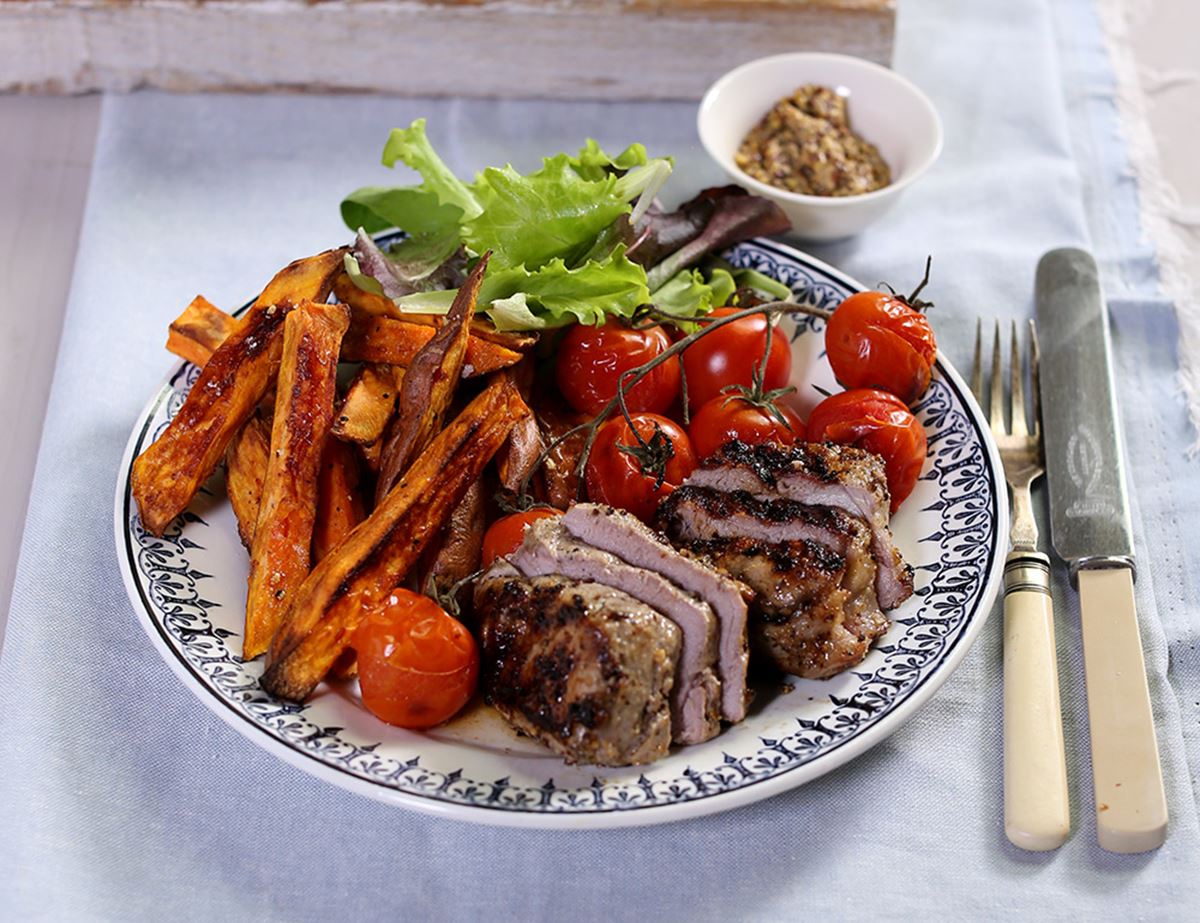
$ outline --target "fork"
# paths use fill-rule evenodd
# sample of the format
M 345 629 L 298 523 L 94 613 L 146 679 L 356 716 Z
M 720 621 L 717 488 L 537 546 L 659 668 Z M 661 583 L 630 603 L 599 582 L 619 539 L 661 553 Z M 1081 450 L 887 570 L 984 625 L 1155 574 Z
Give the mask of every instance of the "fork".
M 1038 350 L 1035 324 L 1029 321 L 1031 410 L 1027 415 L 1023 385 L 1024 376 L 1016 321 L 1012 323 L 1009 415 L 1012 424 L 1006 428 L 1001 353 L 1001 326 L 996 321 L 990 385 L 990 424 L 1011 492 L 1012 524 L 1010 534 L 1012 549 L 1006 558 L 1003 639 L 1004 701 L 1004 812 L 1006 836 L 1016 847 L 1042 852 L 1060 847 L 1069 833 L 1069 801 L 1057 669 L 1049 557 L 1038 550 L 1038 532 L 1031 501 L 1030 484 L 1044 473 L 1044 462 L 1039 405 Z M 971 389 L 983 406 L 983 324 L 978 321 Z

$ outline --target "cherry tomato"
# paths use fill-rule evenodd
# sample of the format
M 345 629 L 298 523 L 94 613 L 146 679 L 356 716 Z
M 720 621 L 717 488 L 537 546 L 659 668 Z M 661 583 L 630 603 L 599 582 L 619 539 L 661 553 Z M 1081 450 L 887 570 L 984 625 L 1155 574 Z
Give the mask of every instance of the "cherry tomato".
M 397 588 L 386 602 L 369 613 L 354 634 L 353 646 L 357 652 L 362 700 L 366 708 L 386 723 L 412 729 L 432 727 L 449 719 L 471 699 L 477 683 L 479 660 L 477 644 L 467 629 L 428 597 Z
M 513 552 L 522 544 L 527 527 L 539 519 L 550 518 L 561 515 L 561 511 L 544 507 L 536 507 L 529 510 L 508 515 L 496 520 L 487 530 L 483 538 L 482 551 L 482 566 L 486 568 L 498 558 Z
M 900 398 L 883 391 L 868 388 L 833 394 L 815 407 L 809 417 L 807 439 L 814 442 L 826 441 L 855 446 L 879 455 L 884 459 L 891 502 L 891 511 L 895 512 L 912 491 L 926 458 L 927 442 L 925 431 Z
M 910 306 L 902 297 L 879 291 L 857 293 L 844 300 L 834 312 L 826 327 L 825 342 L 828 360 L 838 380 L 847 388 L 878 388 L 894 394 L 906 404 L 914 403 L 928 387 L 936 354 L 936 341 L 928 319 Z
M 585 477 L 588 494 L 591 500 L 627 510 L 645 521 L 651 519 L 660 500 L 674 490 L 696 468 L 697 460 L 688 436 L 678 424 L 658 414 L 639 413 L 630 415 L 636 431 L 649 446 L 651 455 L 658 455 L 663 462 L 661 483 L 656 470 L 645 468 L 637 455 L 623 450 L 621 446 L 638 448 L 639 444 L 625 418 L 619 416 L 604 423 L 598 432 L 585 468 Z
M 737 439 L 752 445 L 768 442 L 790 445 L 805 438 L 805 424 L 791 409 L 779 404 L 775 405 L 787 422 L 783 423 L 768 409 L 741 397 L 717 396 L 705 404 L 692 416 L 688 431 L 696 454 L 701 459 L 708 457 L 730 440 Z
M 556 381 L 563 396 L 578 411 L 594 415 L 616 394 L 618 379 L 623 372 L 641 366 L 664 352 L 671 344 L 668 334 L 658 325 L 636 330 L 614 318 L 599 326 L 577 325 L 570 329 L 561 342 L 555 366 Z M 626 393 L 626 404 L 631 411 L 663 412 L 672 404 L 680 390 L 679 360 L 673 357 L 657 367 Z
M 756 314 L 720 327 L 700 338 L 685 350 L 682 357 L 690 406 L 700 407 L 721 394 L 722 390 L 731 385 L 751 386 L 754 369 L 761 363 L 766 347 L 767 320 L 763 314 Z M 767 360 L 762 389 L 767 391 L 787 386 L 791 371 L 792 357 L 789 343 L 781 331 L 775 328 L 772 332 L 770 354 Z M 724 307 L 714 310 L 708 317 L 719 318 L 738 312 L 739 308 Z

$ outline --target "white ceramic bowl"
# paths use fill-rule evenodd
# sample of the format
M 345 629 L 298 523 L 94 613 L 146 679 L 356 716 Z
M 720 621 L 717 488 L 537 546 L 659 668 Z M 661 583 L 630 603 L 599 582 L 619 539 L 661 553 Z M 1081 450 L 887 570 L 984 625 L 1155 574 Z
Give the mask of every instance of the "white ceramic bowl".
M 792 221 L 794 235 L 811 240 L 833 240 L 856 234 L 891 208 L 903 192 L 936 161 L 942 149 L 943 135 L 941 121 L 931 101 L 915 85 L 889 69 L 861 59 L 842 55 L 804 52 L 777 55 L 752 61 L 727 73 L 710 87 L 700 105 L 697 125 L 702 144 L 718 164 L 740 185 L 777 203 Z M 892 183 L 880 190 L 849 197 L 810 196 L 786 191 L 753 179 L 735 165 L 734 155 L 748 132 L 777 102 L 805 83 L 827 86 L 848 97 L 851 128 L 878 148 L 892 172 Z

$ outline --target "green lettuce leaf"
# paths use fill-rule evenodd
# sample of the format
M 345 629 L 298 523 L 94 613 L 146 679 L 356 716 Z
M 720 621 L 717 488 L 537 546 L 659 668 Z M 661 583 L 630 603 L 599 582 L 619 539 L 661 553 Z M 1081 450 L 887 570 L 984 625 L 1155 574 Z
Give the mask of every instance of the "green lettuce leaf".
M 714 307 L 728 305 L 738 286 L 733 276 L 727 269 L 716 267 L 710 271 L 708 283 L 713 291 L 712 303 Z
M 450 232 L 409 237 L 392 246 L 387 254 L 399 275 L 417 287 L 447 261 L 458 249 L 460 245 L 459 236 L 456 229 Z
M 646 205 L 672 170 L 669 159 L 648 159 L 644 146 L 635 143 L 614 157 L 591 140 L 574 156 L 563 153 L 545 159 L 539 170 L 523 175 L 510 166 L 484 169 L 470 185 L 459 179 L 439 157 L 426 136 L 424 119 L 418 119 L 405 129 L 392 129 L 381 161 L 390 168 L 400 161 L 421 174 L 421 185 L 398 187 L 364 187 L 348 195 L 342 204 L 342 216 L 349 226 L 372 234 L 393 226 L 406 231 L 415 239 L 425 238 L 422 252 L 451 252 L 450 239 L 454 235 L 476 255 L 491 249 L 493 270 L 523 266 L 536 270 L 559 257 L 570 265 L 590 254 L 598 236 L 620 216 L 631 212 L 631 203 L 640 196 L 639 209 Z
M 498 268 L 524 266 L 537 269 L 556 258 L 569 258 L 589 249 L 598 234 L 629 209 L 628 204 L 615 194 L 616 178 L 609 176 L 597 181 L 584 180 L 571 166 L 571 158 L 563 153 L 544 160 L 541 169 L 523 176 L 510 166 L 484 169 L 472 187 L 483 211 L 464 222 L 464 241 L 475 253 L 493 250 L 492 265 Z
M 535 315 L 528 305 L 528 298 L 524 292 L 518 292 L 510 297 L 498 299 L 492 302 L 487 312 L 496 328 L 501 331 L 523 331 L 544 329 L 547 325 L 545 318 Z
M 382 284 L 372 276 L 362 272 L 359 262 L 351 251 L 344 254 L 344 268 L 351 281 L 360 289 L 369 293 L 380 295 L 385 294 Z
M 441 289 L 414 293 L 392 299 L 401 312 L 406 313 L 439 314 L 446 314 L 452 306 L 454 299 L 457 294 L 458 289 Z
M 652 293 L 651 299 L 658 310 L 684 321 L 709 313 L 713 308 L 729 304 L 740 283 L 735 279 L 742 271 L 733 271 L 718 265 L 710 270 L 707 277 L 700 269 L 685 269 L 678 272 Z M 690 330 L 696 325 L 680 323 L 681 329 Z M 753 274 L 762 278 L 760 273 Z
M 464 213 L 456 206 L 443 203 L 436 194 L 420 187 L 363 187 L 349 194 L 341 203 L 341 214 L 346 225 L 354 231 L 361 227 L 370 235 L 392 228 L 400 228 L 414 235 L 457 233 Z
M 570 162 L 573 169 L 584 179 L 595 181 L 602 180 L 613 171 L 625 172 L 635 167 L 646 164 L 648 159 L 645 147 L 639 143 L 630 144 L 623 152 L 613 157 L 606 153 L 595 140 L 589 138 L 584 146 Z
M 732 276 L 738 288 L 749 288 L 770 296 L 775 300 L 786 301 L 793 299 L 793 293 L 787 285 L 760 272 L 750 269 L 741 269 L 732 271 Z
M 575 322 L 599 324 L 609 315 L 631 316 L 637 308 L 649 301 L 644 269 L 626 258 L 622 246 L 604 260 L 589 262 L 577 268 L 568 268 L 562 260 L 555 260 L 533 271 L 522 266 L 490 271 L 485 277 L 478 296 L 478 304 L 501 330 L 534 330 L 559 327 Z M 452 303 L 457 290 L 439 290 L 416 293 L 393 299 L 401 311 L 420 313 L 446 313 Z
M 457 207 L 468 220 L 480 212 L 481 207 L 469 188 L 449 168 L 434 150 L 425 133 L 425 118 L 415 120 L 407 129 L 392 129 L 382 155 L 382 164 L 392 168 L 398 159 L 422 175 L 423 182 L 420 188 L 434 194 L 441 203 Z
M 652 301 L 659 310 L 678 318 L 691 318 L 708 313 L 714 305 L 714 289 L 705 281 L 702 271 L 685 269 L 680 271 L 652 294 Z
M 341 210 L 344 222 L 352 229 L 362 228 L 371 234 L 390 228 L 400 228 L 414 237 L 432 235 L 440 237 L 458 233 L 463 219 L 479 214 L 479 206 L 469 188 L 457 178 L 436 153 L 425 135 L 425 119 L 417 119 L 408 129 L 393 129 L 385 146 L 381 162 L 391 168 L 399 161 L 419 172 L 424 182 L 416 186 L 387 187 L 371 186 L 355 190 L 342 201 Z
M 625 257 L 624 247 L 619 247 L 603 261 L 590 261 L 572 270 L 559 258 L 531 271 L 520 265 L 490 272 L 483 281 L 479 295 L 479 304 L 490 304 L 512 298 L 519 293 L 525 296 L 524 309 L 541 320 L 541 327 L 557 327 L 576 321 L 587 324 L 600 324 L 608 315 L 631 316 L 638 307 L 650 301 L 645 282 L 645 270 Z M 501 307 L 502 321 L 511 323 L 517 309 L 517 305 L 507 304 Z

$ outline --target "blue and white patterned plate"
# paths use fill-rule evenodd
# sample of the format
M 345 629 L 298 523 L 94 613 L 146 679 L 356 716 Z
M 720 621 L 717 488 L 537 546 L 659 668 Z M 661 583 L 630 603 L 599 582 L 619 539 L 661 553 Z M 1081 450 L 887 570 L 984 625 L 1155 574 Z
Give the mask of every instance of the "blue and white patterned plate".
M 258 687 L 262 661 L 243 663 L 239 656 L 248 563 L 218 474 L 162 539 L 142 530 L 129 491 L 130 464 L 176 413 L 198 372 L 187 363 L 177 366 L 134 427 L 119 474 L 115 508 L 115 535 L 124 579 L 135 610 L 160 654 L 199 700 L 256 744 L 322 779 L 380 800 L 437 815 L 493 824 L 577 829 L 657 823 L 721 811 L 764 798 L 822 775 L 883 740 L 923 705 L 959 663 L 988 616 L 1000 582 L 1007 523 L 1007 500 L 1000 465 L 983 416 L 951 364 L 939 358 L 931 387 L 916 410 L 929 436 L 929 460 L 916 489 L 892 522 L 899 546 L 916 571 L 916 594 L 892 614 L 894 625 L 858 667 L 829 681 L 793 681 L 794 689 L 761 693 L 746 721 L 702 745 L 678 749 L 652 766 L 615 770 L 567 766 L 535 743 L 512 732 L 484 705 L 429 733 L 407 732 L 379 722 L 360 706 L 356 684 L 323 684 L 304 706 L 278 701 Z M 761 240 L 741 245 L 729 255 L 733 264 L 754 268 L 787 283 L 800 301 L 831 308 L 862 285 L 799 251 Z M 794 333 L 794 382 L 802 414 L 821 399 L 815 386 L 836 389 L 823 352 L 823 320 L 801 317 Z

